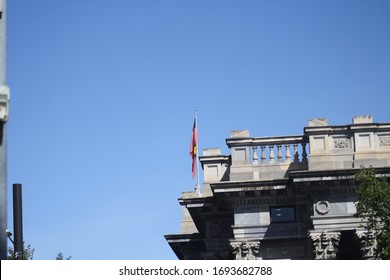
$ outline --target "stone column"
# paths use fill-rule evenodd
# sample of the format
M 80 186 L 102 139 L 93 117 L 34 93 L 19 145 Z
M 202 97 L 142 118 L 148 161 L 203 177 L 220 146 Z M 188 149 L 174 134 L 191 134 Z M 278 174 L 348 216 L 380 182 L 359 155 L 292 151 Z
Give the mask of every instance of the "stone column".
M 315 255 L 315 259 L 323 259 L 332 260 L 336 259 L 338 251 L 339 244 L 340 238 L 340 233 L 338 232 L 330 232 L 322 231 L 324 232 L 316 233 L 309 233 L 309 236 L 312 241 L 314 249 L 313 251 Z
M 365 259 L 375 259 L 374 254 L 376 247 L 377 244 L 374 233 L 364 230 L 356 230 L 355 233 L 357 239 L 360 245 L 360 250 L 362 254 L 362 258 Z
M 243 241 L 231 241 L 231 244 L 230 244 L 232 251 L 235 260 L 254 260 L 261 259 L 260 254 L 260 241 L 256 240 L 247 241 L 245 240 Z

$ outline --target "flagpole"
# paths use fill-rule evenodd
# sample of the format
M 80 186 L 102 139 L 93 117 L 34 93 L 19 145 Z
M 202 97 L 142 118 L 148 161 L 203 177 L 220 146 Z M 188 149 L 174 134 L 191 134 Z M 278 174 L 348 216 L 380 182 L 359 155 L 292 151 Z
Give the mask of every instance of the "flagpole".
M 201 195 L 200 182 L 199 164 L 199 134 L 197 138 L 198 139 L 197 144 L 196 160 L 197 168 L 197 179 L 196 192 L 198 195 L 199 196 Z M 198 130 L 197 115 L 197 110 L 194 110 L 195 119 L 195 123 L 197 131 L 197 135 L 198 134 Z

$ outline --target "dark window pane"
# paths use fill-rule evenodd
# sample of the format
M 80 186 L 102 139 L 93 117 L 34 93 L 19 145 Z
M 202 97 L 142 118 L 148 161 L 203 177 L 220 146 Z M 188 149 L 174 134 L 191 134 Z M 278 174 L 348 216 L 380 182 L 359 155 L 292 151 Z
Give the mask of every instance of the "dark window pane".
M 295 220 L 295 207 L 272 207 L 270 210 L 271 218 L 271 222 L 294 222 Z

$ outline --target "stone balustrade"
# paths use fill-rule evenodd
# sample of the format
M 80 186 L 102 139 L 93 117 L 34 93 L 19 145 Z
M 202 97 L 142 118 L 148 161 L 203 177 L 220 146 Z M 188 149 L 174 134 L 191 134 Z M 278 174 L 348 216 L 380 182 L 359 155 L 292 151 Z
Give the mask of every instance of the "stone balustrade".
M 255 165 L 262 164 L 292 163 L 307 162 L 307 148 L 308 140 L 304 135 L 292 136 L 261 137 L 240 137 L 236 138 L 235 136 L 239 135 L 244 136 L 249 134 L 244 131 L 239 131 L 238 135 L 236 131 L 232 133 L 232 137 L 226 140 L 227 144 L 232 150 L 232 165 L 251 164 Z
M 251 150 L 251 162 L 253 165 L 262 164 L 289 163 L 307 162 L 306 142 L 304 136 L 288 136 L 286 137 L 277 137 L 255 138 L 252 143 Z
M 264 137 L 249 137 L 249 131 L 233 131 L 230 138 L 226 139 L 227 144 L 231 151 L 231 174 L 232 178 L 254 180 L 261 179 L 265 179 L 271 176 L 274 178 L 285 178 L 287 170 L 303 170 L 307 169 L 308 157 L 307 151 L 308 145 L 308 140 L 304 135 L 288 136 Z

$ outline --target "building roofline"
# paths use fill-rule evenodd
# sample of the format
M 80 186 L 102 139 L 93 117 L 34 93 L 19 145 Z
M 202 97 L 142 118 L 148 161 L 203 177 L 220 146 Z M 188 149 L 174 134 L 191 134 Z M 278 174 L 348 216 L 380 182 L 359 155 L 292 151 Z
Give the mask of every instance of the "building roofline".
M 294 182 L 315 181 L 326 181 L 338 179 L 338 180 L 343 179 L 355 179 L 355 175 L 362 169 L 360 168 L 352 168 L 348 169 L 338 169 L 316 170 L 317 171 L 308 170 L 290 171 L 289 176 Z M 390 177 L 390 167 L 372 167 L 375 169 L 376 173 L 386 177 Z

